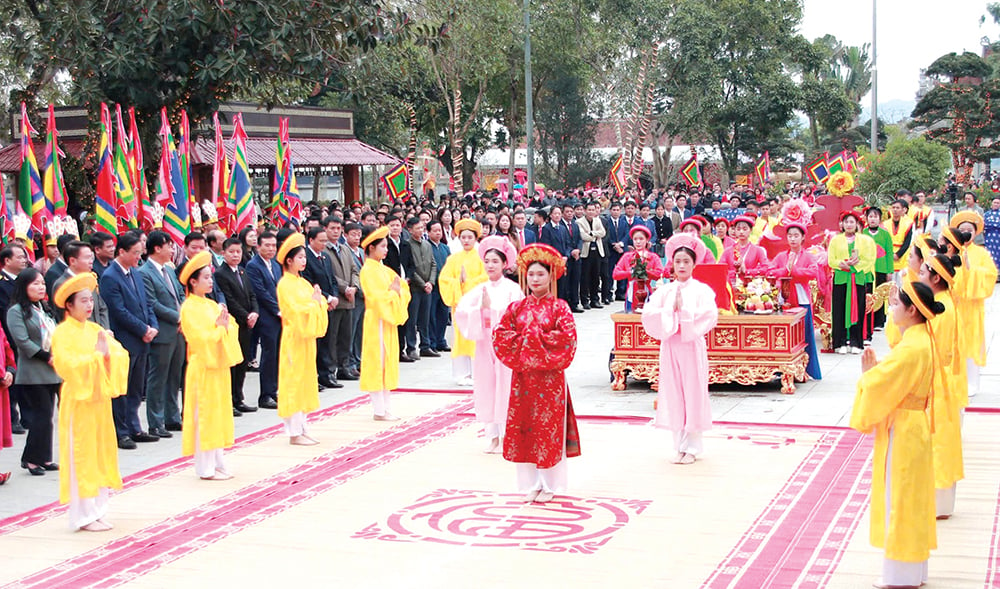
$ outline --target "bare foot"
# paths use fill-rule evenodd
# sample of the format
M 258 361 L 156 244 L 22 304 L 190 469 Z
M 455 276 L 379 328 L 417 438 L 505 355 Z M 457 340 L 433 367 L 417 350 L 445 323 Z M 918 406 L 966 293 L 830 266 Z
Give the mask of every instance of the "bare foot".
M 290 444 L 293 445 L 308 446 L 317 445 L 318 441 L 315 440 L 306 435 L 302 435 L 290 437 Z

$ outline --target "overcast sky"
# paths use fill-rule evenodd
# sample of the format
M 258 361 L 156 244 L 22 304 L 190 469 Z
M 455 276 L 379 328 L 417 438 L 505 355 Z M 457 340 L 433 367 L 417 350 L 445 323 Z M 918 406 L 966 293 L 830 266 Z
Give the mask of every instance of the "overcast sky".
M 878 14 L 878 98 L 880 104 L 895 99 L 913 101 L 918 87 L 919 70 L 928 66 L 937 58 L 946 53 L 968 51 L 981 53 L 980 40 L 985 36 L 996 42 L 1000 36 L 1000 28 L 989 19 L 980 27 L 980 17 L 986 13 L 986 1 L 977 0 L 877 0 Z M 804 13 L 801 32 L 807 39 L 812 40 L 828 33 L 834 35 L 846 45 L 860 45 L 871 42 L 872 30 L 872 0 L 804 0 Z

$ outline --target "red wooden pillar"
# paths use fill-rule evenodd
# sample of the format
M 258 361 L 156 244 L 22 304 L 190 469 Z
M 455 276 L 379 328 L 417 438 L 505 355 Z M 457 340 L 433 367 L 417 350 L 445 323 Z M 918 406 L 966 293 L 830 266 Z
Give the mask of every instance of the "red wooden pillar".
M 344 198 L 344 206 L 350 206 L 360 201 L 360 181 L 359 166 L 355 165 L 343 165 L 342 184 L 342 190 Z

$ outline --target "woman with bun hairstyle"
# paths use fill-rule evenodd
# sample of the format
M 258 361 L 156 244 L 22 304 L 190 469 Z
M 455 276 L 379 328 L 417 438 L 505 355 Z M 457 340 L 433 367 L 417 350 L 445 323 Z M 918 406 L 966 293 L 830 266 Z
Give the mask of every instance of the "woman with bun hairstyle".
M 901 341 L 879 362 L 872 348 L 866 348 L 861 356 L 863 374 L 859 381 L 849 426 L 863 434 L 874 434 L 870 535 L 872 545 L 884 550 L 882 576 L 875 587 L 918 587 L 927 581 L 927 564 L 931 550 L 936 547 L 934 476 L 930 415 L 934 414 L 932 389 L 933 375 L 937 366 L 929 321 L 945 310 L 942 303 L 935 301 L 932 289 L 921 283 L 904 282 L 891 309 L 893 321 L 902 333 Z

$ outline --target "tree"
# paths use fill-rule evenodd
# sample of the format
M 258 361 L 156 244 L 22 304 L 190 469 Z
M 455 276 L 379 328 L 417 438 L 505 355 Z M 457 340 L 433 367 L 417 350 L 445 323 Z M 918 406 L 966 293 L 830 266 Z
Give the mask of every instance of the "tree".
M 908 138 L 901 132 L 891 138 L 883 152 L 873 155 L 865 148 L 859 150 L 864 159 L 865 170 L 858 175 L 857 192 L 868 197 L 878 198 L 882 196 L 894 194 L 897 190 L 904 189 L 915 191 L 933 191 L 942 185 L 949 170 L 949 153 L 946 147 L 926 140 L 922 137 Z
M 216 110 L 221 102 L 240 97 L 267 104 L 288 103 L 307 97 L 335 71 L 349 64 L 381 42 L 387 42 L 406 32 L 405 15 L 376 0 L 284 0 L 280 3 L 258 0 L 225 3 L 214 0 L 17 0 L 0 9 L 0 21 L 9 23 L 3 52 L 23 67 L 28 81 L 14 99 L 31 99 L 61 71 L 71 78 L 71 98 L 95 111 L 101 100 L 135 106 L 140 121 L 149 121 L 163 105 L 173 112 L 185 108 L 195 125 Z
M 993 100 L 1000 97 L 1000 79 L 987 79 L 992 72 L 991 67 L 979 56 L 969 51 L 960 55 L 951 53 L 938 58 L 925 72 L 929 77 L 936 78 L 937 85 L 920 99 L 912 113 L 914 127 L 923 127 L 928 139 L 950 148 L 957 182 L 966 183 L 970 177 L 975 163 L 988 161 L 1000 154 L 1000 145 L 993 140 L 1000 134 L 1000 114 Z
M 537 110 L 535 120 L 537 125 L 542 157 L 546 167 L 550 167 L 550 149 L 555 158 L 554 177 L 559 179 L 561 183 L 567 183 L 569 167 L 575 162 L 584 160 L 592 146 L 597 122 L 588 105 L 585 82 L 575 75 L 565 74 L 547 80 L 542 93 L 544 99 L 539 102 L 545 107 Z

